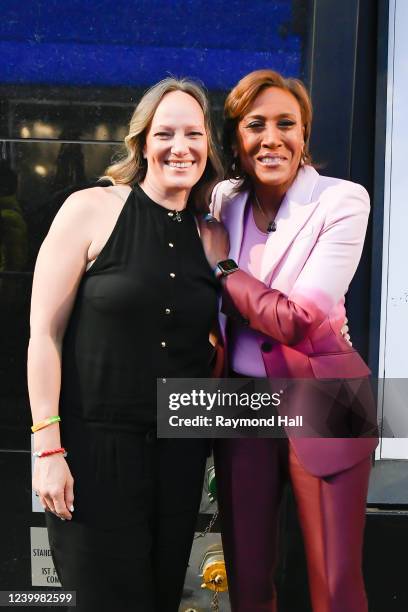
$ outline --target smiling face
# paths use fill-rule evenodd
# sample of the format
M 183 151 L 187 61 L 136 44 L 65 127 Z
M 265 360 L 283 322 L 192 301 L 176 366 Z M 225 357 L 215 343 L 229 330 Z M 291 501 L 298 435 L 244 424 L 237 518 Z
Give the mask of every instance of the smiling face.
M 179 191 L 189 192 L 202 176 L 206 166 L 208 151 L 207 137 L 203 112 L 200 105 L 192 96 L 181 91 L 172 91 L 165 95 L 158 106 L 146 134 L 146 141 L 143 150 L 143 154 L 147 162 L 146 182 L 163 192 L 173 193 Z
M 239 157 L 242 168 L 253 180 L 255 187 L 270 187 L 272 191 L 276 190 L 283 193 L 287 190 L 297 174 L 302 154 L 304 143 L 304 131 L 299 103 L 291 93 L 278 87 L 268 87 L 259 93 L 246 113 L 238 123 L 236 135 L 236 152 Z

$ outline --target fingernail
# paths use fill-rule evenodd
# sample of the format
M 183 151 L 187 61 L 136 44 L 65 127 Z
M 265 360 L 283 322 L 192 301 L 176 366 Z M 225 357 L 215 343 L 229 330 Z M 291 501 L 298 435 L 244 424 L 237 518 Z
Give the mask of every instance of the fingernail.
M 63 521 L 67 520 L 65 518 L 61 517 L 59 518 Z
M 69 508 L 69 509 L 72 513 L 74 511 L 74 507 L 72 504 Z

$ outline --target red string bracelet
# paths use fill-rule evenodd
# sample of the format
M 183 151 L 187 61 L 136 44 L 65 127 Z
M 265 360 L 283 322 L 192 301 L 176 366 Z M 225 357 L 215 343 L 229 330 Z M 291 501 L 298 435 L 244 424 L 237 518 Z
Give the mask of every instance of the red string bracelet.
M 59 453 L 62 453 L 65 458 L 67 455 L 65 448 L 61 447 L 59 448 L 54 449 L 39 451 L 33 452 L 33 456 L 41 458 L 42 457 L 48 456 Z

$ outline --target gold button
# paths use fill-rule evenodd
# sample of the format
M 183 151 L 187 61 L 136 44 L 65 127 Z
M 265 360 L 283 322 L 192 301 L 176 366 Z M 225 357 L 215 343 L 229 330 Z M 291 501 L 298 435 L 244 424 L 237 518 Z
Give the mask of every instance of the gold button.
M 175 276 L 175 273 L 171 272 L 170 275 L 171 278 L 175 278 L 176 274 Z
M 165 348 L 166 346 L 166 342 L 164 341 L 161 342 L 161 347 Z
M 168 308 L 166 308 L 165 311 L 166 315 L 169 315 L 171 312 L 172 311 Z
M 174 247 L 174 244 L 171 242 L 169 242 L 168 245 L 171 249 L 172 248 Z

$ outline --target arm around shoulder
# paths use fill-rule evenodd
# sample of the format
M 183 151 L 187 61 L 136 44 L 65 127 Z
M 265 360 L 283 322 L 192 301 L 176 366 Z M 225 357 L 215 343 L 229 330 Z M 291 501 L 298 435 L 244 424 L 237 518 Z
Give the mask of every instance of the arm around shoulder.
M 251 327 L 274 338 L 284 344 L 293 345 L 301 341 L 326 318 L 332 309 L 344 296 L 357 268 L 362 252 L 369 213 L 369 198 L 365 189 L 359 185 L 345 181 L 325 190 L 321 198 L 321 205 L 326 207 L 325 223 L 288 296 L 275 289 L 271 289 L 261 282 L 242 271 L 230 275 L 224 282 L 224 312 L 231 312 L 234 307 L 248 320 Z

